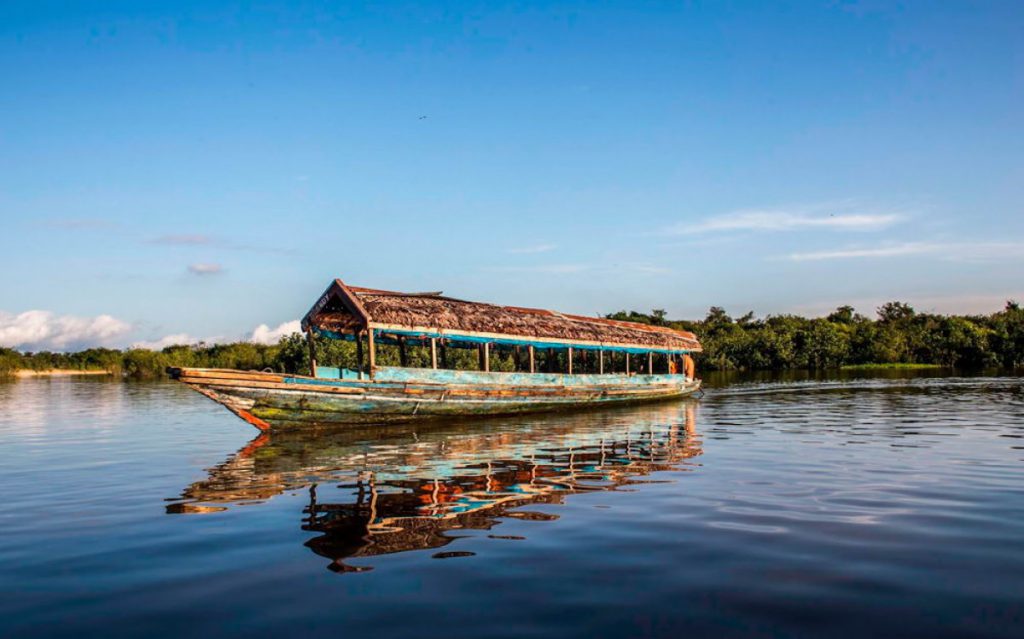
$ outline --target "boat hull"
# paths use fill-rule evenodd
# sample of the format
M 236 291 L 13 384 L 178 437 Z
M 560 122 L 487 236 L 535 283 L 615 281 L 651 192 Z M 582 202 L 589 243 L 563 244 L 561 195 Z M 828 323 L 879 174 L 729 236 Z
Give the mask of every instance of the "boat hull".
M 688 381 L 678 375 L 573 375 L 506 373 L 397 368 L 380 368 L 373 379 L 327 379 L 302 376 L 214 369 L 169 369 L 173 377 L 224 406 L 261 430 L 330 427 L 349 424 L 383 424 L 433 418 L 499 415 L 553 411 L 671 399 L 689 396 L 700 389 L 700 380 Z

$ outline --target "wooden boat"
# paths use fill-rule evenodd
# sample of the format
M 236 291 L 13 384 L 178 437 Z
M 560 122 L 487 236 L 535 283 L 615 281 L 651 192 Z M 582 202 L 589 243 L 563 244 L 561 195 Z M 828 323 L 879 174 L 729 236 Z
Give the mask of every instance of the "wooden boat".
M 217 369 L 169 368 L 170 375 L 224 406 L 260 430 L 305 428 L 349 424 L 385 423 L 451 416 L 514 414 L 677 398 L 692 394 L 700 388 L 700 381 L 668 372 L 676 359 L 701 350 L 693 333 L 656 326 L 540 310 L 463 301 L 434 293 L 403 293 L 348 286 L 335 279 L 301 321 L 310 347 L 311 375 Z M 354 342 L 357 363 L 354 368 L 318 366 L 313 335 Z M 476 349 L 479 370 L 453 370 L 445 367 L 450 349 Z M 409 349 L 429 349 L 430 368 L 409 366 Z M 397 350 L 399 366 L 378 366 L 378 348 Z M 503 364 L 512 371 L 491 371 L 492 354 L 503 357 Z

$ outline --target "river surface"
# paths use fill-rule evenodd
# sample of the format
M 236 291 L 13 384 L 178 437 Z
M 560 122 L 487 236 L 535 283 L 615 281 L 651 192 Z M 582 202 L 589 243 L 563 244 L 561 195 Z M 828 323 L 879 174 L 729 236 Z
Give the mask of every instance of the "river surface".
M 1024 380 L 1017 377 L 918 376 L 717 383 L 703 399 L 595 412 L 355 431 L 317 436 L 265 437 L 220 407 L 175 382 L 128 383 L 92 378 L 28 379 L 0 384 L 0 637 L 241 636 L 474 637 L 1024 637 Z

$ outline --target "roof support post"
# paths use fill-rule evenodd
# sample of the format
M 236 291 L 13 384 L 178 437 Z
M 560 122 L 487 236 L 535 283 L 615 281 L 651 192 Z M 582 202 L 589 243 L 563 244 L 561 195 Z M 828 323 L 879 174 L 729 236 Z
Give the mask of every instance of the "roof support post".
M 437 370 L 438 366 L 437 343 L 437 338 L 431 338 L 430 340 L 431 358 L 432 368 Z
M 630 372 L 630 355 L 628 351 L 624 353 L 625 359 L 625 371 L 628 376 Z
M 403 336 L 398 336 L 398 343 L 400 363 L 401 367 L 408 367 L 408 362 L 406 346 L 406 338 Z
M 362 338 L 362 330 L 355 332 L 356 351 L 358 375 L 360 380 L 363 379 L 364 363 L 364 358 Z
M 371 380 L 374 378 L 376 366 L 376 358 L 374 336 L 374 331 L 372 327 L 367 330 L 368 338 L 368 344 L 369 376 Z
M 604 352 L 602 348 L 599 352 L 599 374 L 604 374 Z
M 490 369 L 490 352 L 489 343 L 484 343 L 483 347 L 483 351 L 484 371 L 489 373 Z
M 648 359 L 648 375 L 653 375 L 653 352 L 649 351 L 647 361 Z
M 528 345 L 529 357 L 529 363 L 530 373 L 535 373 L 535 349 L 533 345 Z
M 310 367 L 310 374 L 312 377 L 316 377 L 317 372 L 316 351 L 312 328 L 308 328 L 306 332 L 308 348 L 309 349 Z
M 567 355 L 567 362 L 568 374 L 573 375 L 573 348 L 568 346 Z

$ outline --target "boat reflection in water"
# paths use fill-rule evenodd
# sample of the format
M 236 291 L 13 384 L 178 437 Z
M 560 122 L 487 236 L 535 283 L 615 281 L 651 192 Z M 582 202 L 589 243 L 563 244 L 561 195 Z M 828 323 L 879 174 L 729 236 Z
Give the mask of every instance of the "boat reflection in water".
M 259 502 L 288 491 L 308 489 L 310 502 L 303 510 L 302 529 L 322 534 L 304 543 L 314 552 L 331 560 L 329 569 L 340 572 L 369 570 L 368 566 L 351 566 L 345 560 L 415 550 L 441 548 L 458 537 L 447 532 L 465 529 L 490 530 L 501 518 L 556 519 L 557 515 L 520 509 L 531 504 L 558 504 L 574 493 L 615 490 L 655 471 L 684 468 L 687 460 L 703 452 L 696 430 L 696 401 L 690 401 L 571 415 L 382 428 L 328 433 L 278 433 L 261 435 L 210 472 L 207 479 L 190 485 L 166 510 L 170 513 L 196 513 L 223 510 L 231 505 Z M 438 553 L 439 558 L 473 553 Z

